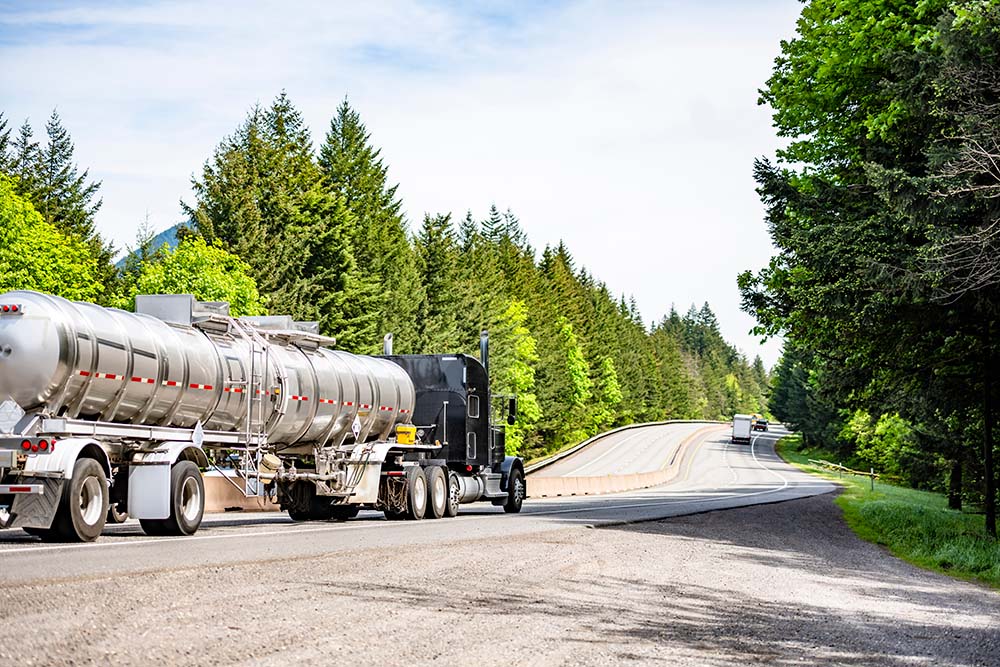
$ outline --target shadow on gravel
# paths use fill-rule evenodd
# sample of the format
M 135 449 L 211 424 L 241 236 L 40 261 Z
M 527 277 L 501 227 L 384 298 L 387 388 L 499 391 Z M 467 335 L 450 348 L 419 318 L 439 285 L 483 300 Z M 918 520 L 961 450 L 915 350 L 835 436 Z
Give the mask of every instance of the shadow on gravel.
M 685 563 L 688 569 L 717 569 L 718 576 L 701 577 L 702 584 L 688 583 L 684 572 L 644 572 L 634 577 L 603 576 L 597 564 L 597 576 L 564 576 L 529 591 L 515 586 L 501 598 L 476 593 L 474 581 L 465 589 L 394 585 L 361 588 L 333 581 L 319 582 L 327 590 L 375 602 L 506 618 L 522 617 L 543 627 L 554 618 L 568 619 L 577 631 L 557 639 L 612 651 L 615 661 L 658 659 L 656 646 L 671 646 L 673 659 L 686 654 L 705 665 L 732 665 L 735 660 L 778 665 L 965 665 L 1000 665 L 1000 597 L 988 590 L 920 571 L 859 540 L 843 524 L 828 496 L 766 506 L 596 529 L 665 537 L 664 542 L 699 556 L 703 562 Z M 739 576 L 760 577 L 754 581 L 740 581 Z M 552 557 L 558 559 L 557 542 Z

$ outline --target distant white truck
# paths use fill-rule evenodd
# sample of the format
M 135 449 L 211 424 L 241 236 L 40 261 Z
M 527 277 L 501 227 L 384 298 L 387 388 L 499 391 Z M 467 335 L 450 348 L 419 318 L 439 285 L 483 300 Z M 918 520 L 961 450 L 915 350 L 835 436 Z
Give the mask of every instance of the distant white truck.
M 751 444 L 752 415 L 743 414 L 735 414 L 733 420 L 733 427 L 731 439 L 731 443 L 738 443 Z

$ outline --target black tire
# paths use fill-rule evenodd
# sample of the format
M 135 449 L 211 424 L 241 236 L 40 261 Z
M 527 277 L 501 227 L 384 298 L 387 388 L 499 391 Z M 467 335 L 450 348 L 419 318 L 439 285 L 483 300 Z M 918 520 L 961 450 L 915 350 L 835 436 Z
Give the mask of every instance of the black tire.
M 109 492 L 105 471 L 97 460 L 82 457 L 75 462 L 72 478 L 64 483 L 59 504 L 50 534 L 44 537 L 53 537 L 61 541 L 88 542 L 96 540 L 100 535 L 105 525 L 108 510 Z
M 422 468 L 419 466 L 416 465 L 408 467 L 406 475 L 407 517 L 412 520 L 419 520 L 424 518 L 427 506 L 427 479 Z
M 45 541 L 49 540 L 53 537 L 51 529 L 47 529 L 34 527 L 21 527 L 27 534 L 38 537 Z
M 311 520 L 311 516 L 310 512 L 301 510 L 293 509 L 288 509 L 287 512 L 289 516 L 293 521 L 298 522 L 302 522 Z
M 427 504 L 425 518 L 440 519 L 445 515 L 446 507 L 448 503 L 449 487 L 445 469 L 439 466 L 431 466 L 424 469 L 427 485 Z
M 510 473 L 508 481 L 508 497 L 506 502 L 503 506 L 505 513 L 519 513 L 526 494 L 526 486 L 523 472 L 518 468 L 513 468 Z
M 170 517 L 162 520 L 140 519 L 140 523 L 146 535 L 192 535 L 197 531 L 203 518 L 205 497 L 204 484 L 200 471 L 195 463 L 186 460 L 175 463 L 171 470 Z
M 345 521 L 353 518 L 357 516 L 360 510 L 359 505 L 334 505 L 330 507 L 330 518 L 336 521 Z
M 445 508 L 445 517 L 451 518 L 457 516 L 459 509 L 459 484 L 458 475 L 452 471 L 448 471 L 448 499 Z
M 109 505 L 106 523 L 111 524 L 123 524 L 129 517 L 129 512 L 120 510 L 120 504 L 117 503 Z

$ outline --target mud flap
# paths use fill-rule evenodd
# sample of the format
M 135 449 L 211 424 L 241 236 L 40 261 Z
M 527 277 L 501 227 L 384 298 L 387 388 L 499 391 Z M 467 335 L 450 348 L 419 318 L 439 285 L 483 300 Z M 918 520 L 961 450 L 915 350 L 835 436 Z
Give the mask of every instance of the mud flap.
M 140 519 L 166 519 L 170 517 L 171 494 L 171 466 L 169 462 L 165 461 L 151 464 L 133 465 L 129 467 L 127 508 L 130 516 Z
M 50 528 L 59 505 L 64 479 L 51 477 L 32 477 L 24 476 L 19 481 L 25 484 L 43 484 L 43 490 L 42 494 L 16 494 L 10 510 L 10 520 L 6 528 L 16 528 L 27 527 L 43 529 Z

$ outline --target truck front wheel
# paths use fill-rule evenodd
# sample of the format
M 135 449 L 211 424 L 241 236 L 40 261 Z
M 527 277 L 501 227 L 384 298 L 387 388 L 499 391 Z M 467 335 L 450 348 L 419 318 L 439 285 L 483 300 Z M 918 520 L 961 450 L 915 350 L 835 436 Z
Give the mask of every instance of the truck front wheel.
M 171 470 L 171 481 L 170 516 L 166 519 L 140 519 L 140 523 L 146 535 L 190 535 L 196 532 L 203 518 L 205 497 L 203 478 L 195 463 L 186 460 L 175 463 Z
M 508 497 L 503 506 L 506 513 L 520 513 L 523 501 L 526 495 L 526 488 L 524 476 L 519 468 L 515 468 L 511 470 L 508 482 Z
M 460 482 L 456 473 L 452 471 L 448 471 L 448 498 L 445 509 L 445 516 L 450 518 L 457 516 L 459 511 L 460 499 Z
M 61 540 L 70 541 L 88 542 L 96 540 L 105 526 L 109 503 L 107 478 L 103 468 L 98 461 L 88 458 L 80 458 L 74 465 L 72 478 L 64 483 L 59 506 L 52 526 L 52 536 Z

